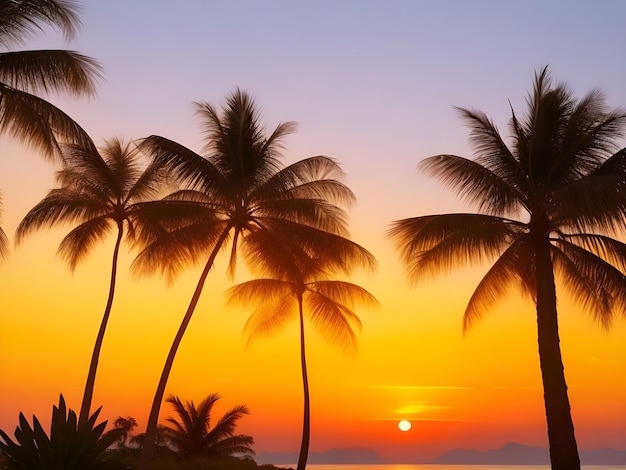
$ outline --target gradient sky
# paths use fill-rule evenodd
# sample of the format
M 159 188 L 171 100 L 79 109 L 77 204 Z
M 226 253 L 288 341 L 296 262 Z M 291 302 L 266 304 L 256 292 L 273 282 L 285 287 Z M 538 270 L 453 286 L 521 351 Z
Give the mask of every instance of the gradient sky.
M 358 355 L 346 356 L 309 331 L 309 369 L 312 398 L 312 452 L 339 447 L 369 447 L 388 458 L 432 457 L 451 447 L 490 449 L 512 441 L 533 445 L 547 445 L 533 305 L 512 293 L 464 337 L 460 326 L 464 307 L 485 266 L 473 266 L 410 287 L 385 232 L 391 221 L 406 217 L 470 209 L 438 183 L 415 170 L 419 160 L 439 152 L 471 156 L 465 129 L 452 106 L 472 107 L 485 111 L 506 135 L 510 106 L 522 112 L 535 71 L 549 64 L 554 80 L 567 82 L 579 98 L 597 86 L 603 89 L 610 107 L 626 106 L 626 3 L 619 0 L 589 1 L 310 1 L 84 1 L 83 28 L 70 44 L 49 29 L 28 44 L 28 48 L 71 48 L 100 60 L 106 75 L 94 100 L 49 97 L 88 130 L 98 145 L 115 136 L 129 140 L 159 134 L 201 151 L 201 130 L 191 102 L 204 100 L 220 106 L 236 86 L 254 95 L 269 129 L 290 119 L 299 123 L 298 132 L 286 139 L 285 162 L 323 153 L 340 161 L 359 203 L 351 210 L 352 237 L 375 254 L 380 264 L 377 274 L 360 274 L 352 278 L 379 298 L 380 309 L 359 311 L 363 324 Z M 72 275 L 55 252 L 64 230 L 39 232 L 19 246 L 0 268 L 0 428 L 12 432 L 20 410 L 48 422 L 52 405 L 63 392 L 71 408 L 79 408 L 91 350 L 106 300 L 113 239 L 96 250 Z M 174 365 L 167 392 L 198 401 L 213 391 L 223 395 L 219 411 L 244 402 L 252 413 L 241 421 L 240 431 L 254 436 L 257 452 L 293 452 L 299 448 L 302 406 L 296 326 L 245 348 L 241 330 L 249 312 L 223 306 L 228 285 L 222 258 L 212 273 Z M 143 431 L 162 364 L 195 285 L 200 267 L 189 267 L 170 288 L 157 278 L 132 278 L 127 272 L 133 253 L 122 254 L 118 288 L 98 372 L 94 404 L 103 406 L 102 417 L 134 416 Z M 626 449 L 626 321 L 619 317 L 610 332 L 602 330 L 559 290 L 562 351 L 579 447 Z M 2 225 L 10 238 L 22 217 L 53 185 L 54 166 L 15 141 L 3 136 L 0 140 L 0 183 L 4 206 Z M 414 428 L 405 434 L 397 430 L 398 419 L 411 419 Z M 247 279 L 243 269 L 234 281 Z M 170 415 L 166 404 L 160 416 Z

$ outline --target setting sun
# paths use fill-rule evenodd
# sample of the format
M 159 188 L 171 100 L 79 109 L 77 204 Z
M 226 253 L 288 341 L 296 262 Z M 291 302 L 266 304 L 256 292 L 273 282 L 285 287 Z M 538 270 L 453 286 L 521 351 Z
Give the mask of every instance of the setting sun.
M 398 427 L 401 431 L 405 432 L 410 430 L 411 429 L 411 425 L 410 421 L 406 420 L 402 420 L 398 422 Z

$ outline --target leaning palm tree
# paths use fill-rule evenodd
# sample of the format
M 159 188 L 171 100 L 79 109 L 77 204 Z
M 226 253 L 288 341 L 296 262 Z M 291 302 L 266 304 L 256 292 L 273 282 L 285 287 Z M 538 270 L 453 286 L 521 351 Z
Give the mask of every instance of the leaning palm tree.
M 203 157 L 175 142 L 159 136 L 148 137 L 140 146 L 178 175 L 189 188 L 171 195 L 168 199 L 178 204 L 185 217 L 156 227 L 154 234 L 146 234 L 141 238 L 154 240 L 136 258 L 134 266 L 137 270 L 151 272 L 158 268 L 171 279 L 184 265 L 204 260 L 204 266 L 188 307 L 169 351 L 157 388 L 149 417 L 140 465 L 142 470 L 149 468 L 153 452 L 160 408 L 176 353 L 199 300 L 204 284 L 218 254 L 230 246 L 228 273 L 235 273 L 238 252 L 242 247 L 247 256 L 263 261 L 268 254 L 297 243 L 315 252 L 325 252 L 329 258 L 340 260 L 355 257 L 368 258 L 369 254 L 348 239 L 345 209 L 338 205 L 351 202 L 355 196 L 340 180 L 343 174 L 338 164 L 326 156 L 310 157 L 287 166 L 281 166 L 282 138 L 295 129 L 292 122 L 281 124 L 268 135 L 260 122 L 260 117 L 252 98 L 244 92 L 236 90 L 228 99 L 222 114 L 208 103 L 196 103 L 197 113 L 202 117 L 205 128 L 206 144 Z
M 307 462 L 310 437 L 310 402 L 305 345 L 305 316 L 309 318 L 313 327 L 332 342 L 350 351 L 356 350 L 356 338 L 354 327 L 360 328 L 361 323 L 354 310 L 357 303 L 369 305 L 377 305 L 376 299 L 366 290 L 355 284 L 328 278 L 327 267 L 320 259 L 314 261 L 304 275 L 297 268 L 276 277 L 255 279 L 233 286 L 227 293 L 229 302 L 236 302 L 246 306 L 254 304 L 259 305 L 246 323 L 245 330 L 248 335 L 248 342 L 257 337 L 273 333 L 283 327 L 296 317 L 299 323 L 300 355 L 304 401 L 302 441 L 296 470 L 304 470 Z
M 166 418 L 169 424 L 164 427 L 163 433 L 166 439 L 176 452 L 185 456 L 195 456 L 200 455 L 210 458 L 221 458 L 239 455 L 255 455 L 252 447 L 254 440 L 252 436 L 241 434 L 234 434 L 237 423 L 243 416 L 249 414 L 249 410 L 246 405 L 238 405 L 229 410 L 211 427 L 211 414 L 216 403 L 221 397 L 217 394 L 210 394 L 196 406 L 193 401 L 183 403 L 178 396 L 171 395 L 165 400 L 172 405 L 179 418 L 171 417 Z
M 82 128 L 67 115 L 49 102 L 33 94 L 40 92 L 67 92 L 79 96 L 94 94 L 97 81 L 101 75 L 101 68 L 95 60 L 73 51 L 61 50 L 9 50 L 12 45 L 22 46 L 33 33 L 41 30 L 43 25 L 55 27 L 62 31 L 68 39 L 72 38 L 80 24 L 77 3 L 69 0 L 0 0 L 0 133 L 5 132 L 42 151 L 46 157 L 60 157 L 59 141 L 72 142 L 85 146 L 93 146 L 92 141 Z
M 594 91 L 578 101 L 562 83 L 553 87 L 546 68 L 535 75 L 534 92 L 528 97 L 528 113 L 520 120 L 513 111 L 511 120 L 512 146 L 506 145 L 494 124 L 481 112 L 464 109 L 458 110 L 472 129 L 471 138 L 477 157 L 475 161 L 452 155 L 438 155 L 424 160 L 420 166 L 478 206 L 478 213 L 423 216 L 395 221 L 389 231 L 413 282 L 428 273 L 437 273 L 465 262 L 495 260 L 476 288 L 465 310 L 463 324 L 464 332 L 504 295 L 508 286 L 516 286 L 533 300 L 536 306 L 539 351 L 552 469 L 571 469 L 580 467 L 559 343 L 555 276 L 560 277 L 569 293 L 603 325 L 608 327 L 615 312 L 624 312 L 626 305 L 626 245 L 612 237 L 623 225 L 625 201 L 624 177 L 626 149 L 619 150 L 619 139 L 624 135 L 626 112 L 607 109 L 601 93 Z
M 148 212 L 153 216 L 164 207 L 150 204 L 162 188 L 164 175 L 155 164 L 143 165 L 140 151 L 132 144 L 123 142 L 117 139 L 110 139 L 99 152 L 77 145 L 67 145 L 63 147 L 63 157 L 66 165 L 56 176 L 59 187 L 50 191 L 24 218 L 17 228 L 16 239 L 18 243 L 35 230 L 65 224 L 76 225 L 63 239 L 58 249 L 59 253 L 68 263 L 72 272 L 94 246 L 114 230 L 117 235 L 113 251 L 109 293 L 103 316 L 94 347 L 79 418 L 81 423 L 88 419 L 92 400 L 99 357 L 113 302 L 119 253 L 122 240 L 125 236 L 131 241 L 135 239 L 139 214 L 145 219 Z

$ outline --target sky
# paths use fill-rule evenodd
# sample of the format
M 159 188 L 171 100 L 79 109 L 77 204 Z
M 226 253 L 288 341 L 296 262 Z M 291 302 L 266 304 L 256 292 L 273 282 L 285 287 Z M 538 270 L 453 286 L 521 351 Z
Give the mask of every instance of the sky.
M 24 48 L 70 48 L 97 59 L 105 71 L 95 98 L 48 97 L 85 128 L 99 146 L 112 137 L 134 140 L 156 133 L 200 152 L 204 141 L 192 102 L 205 101 L 220 106 L 237 87 L 254 95 L 268 130 L 287 120 L 298 122 L 298 131 L 286 138 L 285 163 L 316 155 L 330 155 L 341 164 L 358 203 L 349 211 L 352 237 L 376 256 L 380 265 L 377 273 L 358 273 L 350 279 L 376 295 L 381 307 L 357 311 L 363 323 L 357 354 L 346 355 L 307 329 L 312 415 L 311 451 L 355 447 L 374 449 L 385 459 L 430 459 L 450 448 L 492 449 L 510 442 L 548 446 L 537 350 L 535 306 L 512 292 L 464 336 L 460 325 L 464 308 L 486 266 L 468 267 L 411 285 L 385 232 L 393 220 L 414 216 L 472 210 L 439 183 L 416 170 L 420 159 L 443 153 L 472 157 L 467 132 L 453 106 L 486 111 L 505 136 L 511 107 L 522 113 L 535 72 L 548 65 L 555 82 L 565 82 L 579 98 L 599 86 L 610 108 L 626 106 L 625 3 L 621 1 L 399 1 L 210 1 L 111 0 L 82 2 L 82 28 L 71 43 L 47 28 Z M 0 429 L 13 432 L 20 411 L 47 422 L 61 392 L 74 410 L 79 408 L 91 352 L 106 300 L 114 238 L 99 246 L 72 274 L 55 251 L 68 227 L 38 232 L 13 249 L 10 258 L 0 266 Z M 174 364 L 167 391 L 196 403 L 212 392 L 221 394 L 217 415 L 238 404 L 247 404 L 252 413 L 241 421 L 238 431 L 254 436 L 256 452 L 297 452 L 301 440 L 302 396 L 296 325 L 246 346 L 242 332 L 249 310 L 225 306 L 225 289 L 248 278 L 244 268 L 229 281 L 224 259 L 218 259 Z M 143 432 L 165 356 L 194 289 L 201 266 L 189 266 L 170 287 L 156 276 L 136 278 L 128 272 L 134 253 L 122 252 L 116 297 L 101 356 L 94 399 L 103 420 L 132 415 Z M 558 287 L 561 344 L 578 447 L 626 449 L 626 320 L 618 317 L 610 331 L 602 330 Z M 0 137 L 0 187 L 3 199 L 2 226 L 12 240 L 17 223 L 54 185 L 55 165 L 9 137 Z M 412 430 L 403 433 L 396 428 L 400 418 L 412 421 Z M 171 413 L 163 404 L 162 419 Z

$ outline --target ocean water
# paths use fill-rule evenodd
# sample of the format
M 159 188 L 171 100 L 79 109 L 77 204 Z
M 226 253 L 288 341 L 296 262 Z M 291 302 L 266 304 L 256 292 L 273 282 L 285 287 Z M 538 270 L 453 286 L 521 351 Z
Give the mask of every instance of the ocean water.
M 438 464 L 322 464 L 312 464 L 306 466 L 307 470 L 496 470 L 550 470 L 550 465 L 460 465 Z M 626 470 L 626 465 L 582 465 L 582 470 Z M 293 464 L 291 465 L 277 465 L 277 467 L 295 469 L 297 465 Z

